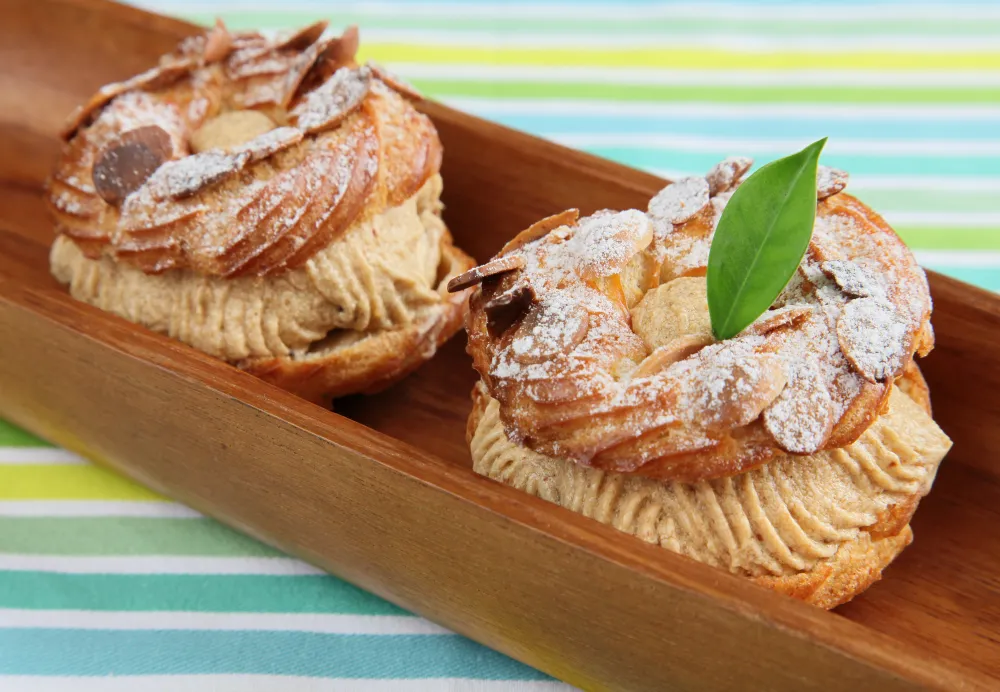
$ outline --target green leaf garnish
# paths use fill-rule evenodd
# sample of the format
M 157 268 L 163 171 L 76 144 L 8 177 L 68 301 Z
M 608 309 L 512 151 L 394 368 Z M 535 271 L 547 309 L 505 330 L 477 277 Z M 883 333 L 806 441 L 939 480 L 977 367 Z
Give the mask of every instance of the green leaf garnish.
M 752 323 L 771 306 L 795 272 L 807 248 L 813 231 L 817 202 L 817 171 L 819 156 L 827 140 L 823 138 L 797 153 L 765 165 L 746 179 L 731 197 L 723 212 L 712 241 L 707 270 L 707 295 L 713 335 L 719 340 L 731 338 Z

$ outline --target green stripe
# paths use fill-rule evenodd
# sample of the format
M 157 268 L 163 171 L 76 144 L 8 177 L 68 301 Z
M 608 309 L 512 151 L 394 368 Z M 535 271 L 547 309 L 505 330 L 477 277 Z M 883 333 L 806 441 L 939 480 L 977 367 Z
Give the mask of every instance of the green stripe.
M 681 102 L 691 101 L 725 103 L 858 103 L 867 105 L 904 103 L 923 104 L 983 104 L 994 105 L 1000 101 L 1000 87 L 982 86 L 948 88 L 867 86 L 753 86 L 645 85 L 602 83 L 576 83 L 445 79 L 413 79 L 414 84 L 428 95 L 434 97 L 489 97 L 511 99 L 584 99 L 608 101 Z
M 874 209 L 886 214 L 892 211 L 923 212 L 1000 212 L 1000 189 L 964 191 L 917 189 L 867 189 L 852 182 L 849 191 Z
M 328 613 L 386 615 L 407 615 L 406 611 L 336 578 L 327 576 L 189 575 L 158 575 L 72 574 L 26 571 L 0 571 L 0 608 L 142 611 L 160 610 L 169 611 L 293 613 Z
M 966 228 L 928 227 L 911 228 L 904 226 L 893 226 L 901 238 L 913 249 L 993 250 L 1000 249 L 1000 227 L 988 228 Z
M 993 19 L 973 20 L 939 18 L 928 20 L 900 18 L 891 22 L 877 22 L 849 17 L 829 17 L 820 22 L 809 20 L 776 20 L 769 18 L 668 18 L 658 17 L 643 19 L 609 17 L 600 19 L 577 18 L 569 14 L 559 19 L 507 17 L 478 18 L 474 17 L 423 17 L 412 14 L 391 16 L 379 13 L 351 12 L 270 11 L 264 10 L 216 14 L 201 12 L 184 14 L 185 19 L 207 26 L 213 24 L 216 16 L 222 16 L 228 27 L 235 29 L 278 28 L 302 26 L 322 18 L 332 18 L 332 26 L 339 27 L 356 24 L 363 28 L 394 29 L 432 31 L 474 31 L 478 32 L 567 34 L 588 33 L 658 34 L 666 38 L 672 36 L 684 37 L 693 33 L 732 33 L 753 36 L 757 38 L 817 36 L 878 36 L 909 35 L 935 37 L 951 34 L 991 36 L 1000 31 L 1000 23 Z
M 108 517 L 58 518 L 18 518 L 0 518 L 0 552 L 31 554 L 74 555 L 174 555 L 197 556 L 282 556 L 283 554 L 249 537 L 234 531 L 211 519 Z
M 0 419 L 0 447 L 6 446 L 13 447 L 51 447 L 52 445 L 17 427 L 12 424 Z

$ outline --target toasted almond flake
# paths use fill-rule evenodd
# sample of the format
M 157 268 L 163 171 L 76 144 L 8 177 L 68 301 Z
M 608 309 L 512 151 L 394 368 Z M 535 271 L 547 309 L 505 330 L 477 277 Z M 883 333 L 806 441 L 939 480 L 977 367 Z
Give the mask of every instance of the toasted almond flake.
M 818 451 L 829 437 L 835 423 L 832 396 L 823 381 L 821 366 L 812 360 L 794 363 L 787 385 L 775 401 L 763 413 L 764 426 L 781 448 L 788 452 L 798 454 L 809 454 Z
M 366 65 L 372 70 L 374 76 L 396 92 L 409 99 L 417 101 L 423 100 L 423 96 L 413 85 L 381 66 L 369 61 Z
M 677 181 L 666 187 L 651 199 L 648 208 L 649 215 L 655 222 L 671 225 L 677 225 L 688 221 L 708 206 L 710 201 L 709 182 L 703 177 L 691 176 Z
M 820 165 L 817 171 L 817 196 L 818 200 L 822 200 L 840 192 L 847 186 L 849 175 L 845 171 Z
M 277 37 L 273 47 L 277 50 L 291 49 L 298 50 L 304 50 L 318 41 L 323 34 L 329 24 L 328 20 L 320 20 L 314 23 L 296 30 L 284 32 Z
M 146 126 L 124 132 L 118 140 L 100 152 L 92 170 L 93 183 L 97 194 L 109 204 L 120 205 L 127 196 L 143 185 L 148 178 L 172 156 L 173 150 L 170 135 L 158 126 Z
M 823 273 L 835 282 L 844 294 L 853 297 L 872 297 L 886 299 L 885 288 L 876 276 L 869 270 L 856 262 L 848 260 L 830 260 L 819 263 L 820 268 Z
M 229 154 L 219 150 L 211 150 L 166 163 L 160 167 L 147 183 L 154 198 L 159 199 L 179 199 L 188 197 L 227 178 L 241 170 L 251 158 L 248 152 Z
M 815 310 L 812 306 L 806 305 L 802 306 L 791 306 L 769 310 L 743 331 L 740 335 L 765 335 L 780 328 L 798 325 L 801 321 L 812 315 Z
M 900 374 L 904 366 L 910 341 L 908 321 L 899 314 L 891 303 L 881 298 L 860 298 L 850 301 L 845 305 L 837 322 L 837 336 L 841 350 L 855 371 L 870 382 L 883 382 Z
M 355 69 L 345 67 L 337 70 L 329 79 L 316 89 L 308 93 L 303 101 L 291 111 L 297 128 L 311 134 L 335 127 L 360 106 L 370 91 L 372 80 L 371 70 L 365 67 Z
M 740 183 L 753 164 L 753 159 L 745 157 L 728 157 L 714 166 L 706 176 L 709 187 L 709 193 L 712 198 L 721 193 L 728 191 Z
M 214 27 L 207 35 L 204 50 L 202 54 L 203 59 L 206 64 L 218 62 L 226 58 L 233 49 L 233 40 L 231 35 L 225 26 L 221 18 L 217 18 Z
M 290 127 L 280 127 L 262 134 L 232 149 L 230 153 L 247 152 L 250 156 L 249 162 L 255 162 L 269 157 L 302 141 L 304 134 L 296 128 Z
M 525 259 L 519 255 L 506 255 L 494 259 L 487 263 L 473 268 L 449 281 L 447 288 L 449 292 L 457 292 L 479 284 L 486 278 L 514 270 L 522 269 L 525 265 Z
M 555 292 L 549 294 L 541 301 L 533 305 L 515 332 L 510 345 L 511 355 L 514 360 L 523 364 L 533 364 L 545 362 L 561 354 L 569 353 L 585 339 L 589 326 L 589 315 L 585 307 L 576 302 L 571 294 Z
M 569 260 L 580 277 L 586 280 L 610 276 L 621 272 L 634 255 L 650 244 L 652 237 L 652 227 L 647 216 L 636 210 L 628 210 L 623 212 L 590 216 L 580 220 L 576 232 L 566 246 L 567 250 L 563 260 Z
M 523 246 L 540 239 L 556 228 L 563 226 L 570 226 L 575 224 L 579 218 L 579 209 L 569 209 L 559 213 L 542 219 L 519 233 L 501 249 L 499 254 L 504 255 Z
M 711 342 L 701 337 L 688 335 L 677 338 L 664 345 L 657 348 L 645 359 L 641 363 L 633 374 L 634 378 L 646 377 L 656 375 L 675 363 L 685 359 L 694 354 Z
M 707 430 L 729 430 L 746 425 L 754 420 L 779 396 L 786 384 L 786 377 L 779 357 L 769 353 L 750 353 L 714 362 L 710 360 L 699 368 L 700 378 L 696 386 L 695 399 Z

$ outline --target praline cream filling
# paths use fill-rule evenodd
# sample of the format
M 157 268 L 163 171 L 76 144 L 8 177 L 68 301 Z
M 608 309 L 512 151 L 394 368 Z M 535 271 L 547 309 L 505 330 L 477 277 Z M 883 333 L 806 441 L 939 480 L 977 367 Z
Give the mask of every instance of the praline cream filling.
M 355 224 L 299 268 L 271 276 L 223 278 L 182 270 L 149 275 L 130 265 L 108 257 L 87 259 L 73 241 L 61 235 L 54 243 L 50 257 L 52 272 L 59 281 L 68 285 L 73 297 L 182 341 L 209 354 L 233 362 L 254 358 L 278 357 L 309 358 L 340 343 L 350 343 L 378 331 L 391 330 L 426 321 L 444 300 L 439 290 L 442 239 L 446 231 L 440 215 L 441 176 L 433 176 L 411 199 L 374 217 Z

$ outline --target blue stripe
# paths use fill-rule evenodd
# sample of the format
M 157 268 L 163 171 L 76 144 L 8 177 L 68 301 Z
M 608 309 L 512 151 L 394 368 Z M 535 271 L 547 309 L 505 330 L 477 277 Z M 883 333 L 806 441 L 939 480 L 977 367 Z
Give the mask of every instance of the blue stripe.
M 996 268 L 982 268 L 950 267 L 943 265 L 931 265 L 928 267 L 941 273 L 978 286 L 987 290 L 996 291 L 1000 291 L 1000 267 Z
M 809 142 L 828 135 L 834 143 L 837 139 L 887 140 L 997 140 L 1000 132 L 997 122 L 985 119 L 878 119 L 866 120 L 739 115 L 732 117 L 693 117 L 666 115 L 578 115 L 494 113 L 488 107 L 474 109 L 477 115 L 524 131 L 567 134 L 590 133 L 646 133 L 662 135 L 691 135 L 721 138 L 725 137 L 799 139 Z
M 260 674 L 355 678 L 424 678 L 451 677 L 502 680 L 547 680 L 546 675 L 457 635 L 339 635 L 293 632 L 166 630 L 156 631 L 68 630 L 63 629 L 0 629 L 0 675 L 77 675 Z
M 957 175 L 1000 175 L 1000 157 L 960 158 L 916 156 L 849 155 L 824 154 L 822 163 L 849 171 L 853 175 L 917 175 L 921 174 L 942 176 Z M 656 170 L 666 170 L 702 174 L 723 158 L 723 154 L 672 151 L 668 149 L 644 149 L 632 147 L 587 147 L 588 152 L 635 167 Z M 729 153 L 753 157 L 758 166 L 789 152 L 780 152 L 747 150 Z

